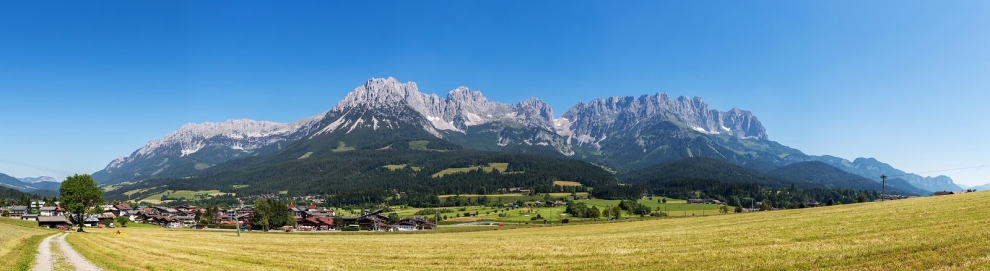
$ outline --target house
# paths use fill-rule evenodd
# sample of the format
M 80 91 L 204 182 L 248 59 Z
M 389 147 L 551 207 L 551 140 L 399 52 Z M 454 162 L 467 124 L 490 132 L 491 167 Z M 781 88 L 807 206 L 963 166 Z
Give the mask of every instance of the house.
M 312 217 L 321 217 L 328 218 L 336 216 L 336 212 L 332 210 L 328 210 L 327 208 L 322 208 L 318 210 L 309 211 L 307 212 L 307 216 Z
M 19 219 L 24 220 L 28 220 L 37 221 L 39 216 L 36 214 L 25 214 L 19 217 L 21 218 Z
M 134 209 L 129 205 L 130 204 L 125 203 L 119 203 L 113 206 L 120 211 L 130 211 Z
M 62 214 L 58 213 L 58 208 L 56 207 L 41 207 L 40 210 L 39 215 L 42 216 L 48 216 L 46 217 L 55 216 L 59 216 Z
M 400 231 L 419 230 L 433 230 L 436 225 L 424 218 L 418 217 L 411 217 L 409 218 L 402 219 L 396 224 L 392 226 L 396 229 Z
M 82 224 L 88 227 L 97 227 L 98 224 L 99 226 L 100 219 L 99 221 L 99 216 L 93 215 L 87 215 L 84 219 Z
M 713 199 L 688 199 L 687 202 L 689 204 L 722 204 L 723 202 Z
M 38 224 L 40 227 L 44 227 L 60 229 L 69 229 L 72 225 L 65 217 L 61 216 L 43 216 L 38 218 Z
M 304 219 L 298 223 L 296 228 L 300 230 L 318 230 L 323 231 L 332 229 L 334 225 L 332 224 L 334 223 L 332 218 L 320 218 L 310 217 Z
M 511 192 L 509 193 L 515 194 L 519 194 L 528 195 L 532 193 L 532 190 L 528 189 L 514 189 L 509 191 Z
M 12 206 L 10 210 L 11 219 L 12 218 L 18 218 L 18 219 L 22 216 L 28 213 L 28 207 L 26 206 Z
M 950 191 L 937 191 L 939 192 L 934 192 L 935 197 L 936 196 L 947 195 L 951 195 L 955 194 L 954 192 Z
M 116 216 L 113 212 L 104 212 L 104 213 L 100 215 L 98 219 L 99 221 L 98 225 L 101 226 L 105 225 L 109 225 L 113 223 Z

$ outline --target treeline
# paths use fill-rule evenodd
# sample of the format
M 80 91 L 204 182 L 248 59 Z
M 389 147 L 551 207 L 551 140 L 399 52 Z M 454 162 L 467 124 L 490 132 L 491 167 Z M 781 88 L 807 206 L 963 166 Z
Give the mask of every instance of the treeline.
M 395 149 L 382 150 L 357 150 L 288 161 L 266 166 L 251 166 L 220 172 L 215 175 L 182 179 L 154 180 L 108 192 L 105 197 L 126 200 L 122 192 L 140 188 L 154 188 L 145 193 L 160 191 L 165 188 L 173 190 L 218 190 L 225 192 L 236 193 L 239 197 L 275 193 L 287 191 L 287 196 L 326 195 L 328 204 L 338 206 L 376 204 L 386 202 L 423 207 L 434 207 L 442 205 L 437 196 L 447 194 L 485 194 L 504 193 L 514 188 L 530 189 L 539 193 L 564 191 L 579 192 L 587 188 L 567 188 L 553 185 L 554 180 L 574 181 L 592 187 L 618 184 L 616 177 L 604 169 L 578 160 L 531 154 L 517 154 L 464 150 L 444 151 L 426 151 Z M 433 178 L 433 174 L 449 168 L 461 168 L 477 166 L 488 166 L 489 163 L 508 163 L 507 172 L 475 170 L 469 172 L 448 174 Z M 392 170 L 385 165 L 407 165 L 403 168 Z
M 879 193 L 875 190 L 861 190 L 846 188 L 825 188 L 816 183 L 794 181 L 766 174 L 719 160 L 704 158 L 688 158 L 669 164 L 651 167 L 624 175 L 623 180 L 630 184 L 625 186 L 596 187 L 592 192 L 596 197 L 614 199 L 632 199 L 647 195 L 655 195 L 665 197 L 683 199 L 716 199 L 734 206 L 749 206 L 756 203 L 765 203 L 772 208 L 799 208 L 807 203 L 852 203 L 879 199 Z

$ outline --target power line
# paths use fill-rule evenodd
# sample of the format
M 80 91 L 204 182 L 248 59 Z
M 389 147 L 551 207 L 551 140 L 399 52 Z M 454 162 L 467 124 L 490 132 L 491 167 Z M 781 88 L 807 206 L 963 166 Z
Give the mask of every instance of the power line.
M 16 165 L 23 166 L 46 171 L 50 172 L 63 174 L 68 175 L 76 174 L 75 173 L 47 167 L 33 164 L 6 159 L 0 158 L 0 162 L 3 162 Z

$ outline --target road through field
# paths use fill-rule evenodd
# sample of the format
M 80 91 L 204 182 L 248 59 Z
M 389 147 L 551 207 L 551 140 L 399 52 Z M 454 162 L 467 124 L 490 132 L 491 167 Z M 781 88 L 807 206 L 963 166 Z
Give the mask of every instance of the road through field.
M 46 237 L 39 245 L 35 263 L 31 271 L 43 271 L 56 270 L 56 266 L 58 266 L 57 270 L 63 270 L 67 269 L 76 270 L 93 271 L 102 270 L 88 261 L 73 249 L 65 240 L 67 234 L 64 233 Z

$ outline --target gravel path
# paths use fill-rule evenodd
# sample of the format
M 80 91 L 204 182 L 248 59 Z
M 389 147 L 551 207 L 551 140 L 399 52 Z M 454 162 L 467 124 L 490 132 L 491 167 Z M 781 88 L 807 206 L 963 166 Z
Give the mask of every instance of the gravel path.
M 73 249 L 65 240 L 67 234 L 63 233 L 45 238 L 39 246 L 39 251 L 36 257 L 36 264 L 31 271 L 42 271 L 55 270 L 55 266 L 57 261 L 61 260 L 65 261 L 76 270 L 91 271 L 97 271 L 102 270 L 91 263 Z M 52 248 L 53 245 L 58 247 L 61 253 L 56 255 L 59 259 L 53 257 Z
M 57 234 L 45 238 L 41 243 L 38 248 L 38 252 L 36 255 L 35 264 L 31 271 L 43 271 L 54 270 L 54 266 L 55 260 L 52 256 L 52 252 L 50 243 L 53 238 L 63 234 Z

